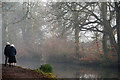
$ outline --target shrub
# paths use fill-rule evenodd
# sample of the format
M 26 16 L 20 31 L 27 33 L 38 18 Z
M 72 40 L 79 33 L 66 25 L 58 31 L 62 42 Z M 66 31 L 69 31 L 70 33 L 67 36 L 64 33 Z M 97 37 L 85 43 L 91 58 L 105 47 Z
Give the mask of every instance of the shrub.
M 42 64 L 40 68 L 41 71 L 45 73 L 52 73 L 53 71 L 52 66 L 49 64 Z

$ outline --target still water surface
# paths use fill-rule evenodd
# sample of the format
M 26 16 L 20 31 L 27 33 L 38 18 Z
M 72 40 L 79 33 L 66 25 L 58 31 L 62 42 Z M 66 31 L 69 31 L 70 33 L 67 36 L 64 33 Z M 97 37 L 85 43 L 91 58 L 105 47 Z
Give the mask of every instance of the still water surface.
M 59 78 L 118 78 L 118 73 L 117 69 L 109 68 L 95 67 L 94 65 L 94 67 L 82 65 L 72 64 L 58 63 L 51 63 L 51 66 L 52 64 L 54 74 Z M 16 64 L 26 68 L 34 69 L 40 67 L 41 64 L 43 64 L 42 62 L 38 62 L 34 61 L 30 62 L 32 61 L 26 61 L 22 62 L 24 61 L 20 62 L 20 61 Z

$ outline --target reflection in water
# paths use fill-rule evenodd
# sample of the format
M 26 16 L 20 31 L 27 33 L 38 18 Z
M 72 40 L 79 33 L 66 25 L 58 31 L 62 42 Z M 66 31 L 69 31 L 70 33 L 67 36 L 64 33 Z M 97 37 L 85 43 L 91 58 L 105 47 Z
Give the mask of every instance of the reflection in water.
M 118 77 L 117 74 L 118 76 L 117 69 L 102 68 L 100 67 L 91 67 L 83 65 L 79 65 L 67 64 L 52 64 L 54 67 L 54 71 L 57 76 L 57 77 L 62 78 L 117 78 Z
M 58 64 L 54 63 L 51 63 L 51 64 L 53 67 L 54 74 L 59 78 L 118 78 L 118 76 L 117 69 L 113 69 L 98 67 L 91 67 L 83 65 L 68 64 L 62 63 L 56 63 Z M 41 62 L 35 62 L 37 61 L 33 62 L 29 62 L 31 61 L 25 62 L 25 61 L 20 63 L 20 60 L 18 64 L 18 65 L 22 65 L 22 67 L 24 67 L 34 69 L 40 67 L 40 65 L 43 63 Z
M 80 78 L 98 78 L 97 75 L 93 74 L 83 74 L 85 75 L 80 75 Z

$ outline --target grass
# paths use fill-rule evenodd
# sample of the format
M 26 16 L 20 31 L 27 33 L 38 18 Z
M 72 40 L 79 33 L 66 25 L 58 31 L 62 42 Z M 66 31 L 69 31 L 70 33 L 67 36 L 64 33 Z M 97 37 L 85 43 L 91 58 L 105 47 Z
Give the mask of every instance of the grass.
M 56 78 L 54 74 L 53 75 L 53 70 L 51 65 L 49 64 L 42 64 L 40 68 L 35 69 L 35 71 L 41 73 L 45 75 L 46 77 L 55 79 L 56 80 Z

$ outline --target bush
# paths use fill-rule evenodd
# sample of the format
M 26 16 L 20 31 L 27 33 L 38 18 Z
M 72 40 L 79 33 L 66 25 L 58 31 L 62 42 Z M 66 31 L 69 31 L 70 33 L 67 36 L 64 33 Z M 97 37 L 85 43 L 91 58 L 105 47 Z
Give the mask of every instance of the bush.
M 41 71 L 45 73 L 52 73 L 53 71 L 52 66 L 49 64 L 42 64 L 40 68 Z

